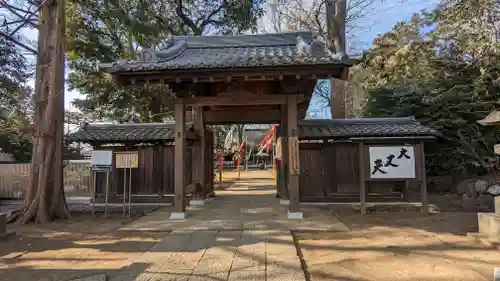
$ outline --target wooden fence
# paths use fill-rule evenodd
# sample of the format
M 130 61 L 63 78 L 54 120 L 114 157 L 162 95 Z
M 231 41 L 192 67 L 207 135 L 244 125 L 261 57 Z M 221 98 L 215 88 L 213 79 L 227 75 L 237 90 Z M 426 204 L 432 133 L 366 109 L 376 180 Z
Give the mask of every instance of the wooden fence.
M 22 199 L 25 191 L 29 184 L 29 180 L 31 165 L 30 163 L 0 163 L 0 198 Z M 90 191 L 92 186 L 90 164 L 83 161 L 78 161 L 81 163 L 68 163 L 64 170 L 64 183 L 66 196 L 90 196 Z

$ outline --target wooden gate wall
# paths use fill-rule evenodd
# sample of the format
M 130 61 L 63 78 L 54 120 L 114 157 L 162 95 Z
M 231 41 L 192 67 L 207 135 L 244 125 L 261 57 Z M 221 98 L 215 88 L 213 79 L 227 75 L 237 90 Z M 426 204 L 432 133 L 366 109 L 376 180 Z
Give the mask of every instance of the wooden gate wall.
M 328 144 L 318 143 L 300 143 L 300 165 L 301 173 L 299 179 L 299 192 L 301 202 L 360 202 L 358 158 L 358 153 L 357 144 L 346 142 L 344 143 L 332 143 Z M 397 201 L 402 200 L 402 189 L 405 184 L 405 181 L 400 182 L 366 182 L 367 194 L 367 201 Z M 277 187 L 280 190 L 284 187 Z
M 161 200 L 166 196 L 172 196 L 174 193 L 174 146 L 158 146 L 137 147 L 139 158 L 139 167 L 132 169 L 131 183 L 133 195 L 146 197 L 145 201 L 155 201 L 154 196 Z M 116 154 L 113 154 L 113 166 L 112 171 L 109 176 L 110 180 L 108 199 L 111 202 L 117 201 L 117 197 L 123 198 L 124 183 L 125 175 L 124 169 L 118 169 L 115 164 Z M 192 183 L 192 147 L 186 147 L 186 153 L 187 157 L 185 163 L 186 170 L 185 179 L 186 185 Z M 96 197 L 100 199 L 104 198 L 106 175 L 105 173 L 97 173 L 96 182 Z M 130 169 L 127 169 L 127 175 L 126 180 L 129 181 Z M 114 149 L 113 152 L 124 151 L 119 149 Z

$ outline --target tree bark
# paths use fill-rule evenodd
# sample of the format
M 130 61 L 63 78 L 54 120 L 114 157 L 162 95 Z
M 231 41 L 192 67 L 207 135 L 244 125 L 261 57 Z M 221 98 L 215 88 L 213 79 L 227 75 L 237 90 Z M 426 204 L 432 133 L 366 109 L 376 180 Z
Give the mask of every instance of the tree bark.
M 338 58 L 341 59 L 347 58 L 346 49 L 346 32 L 345 28 L 347 11 L 347 7 L 346 0 L 326 0 L 326 10 L 327 32 L 327 45 L 330 50 L 335 53 Z M 340 79 L 332 78 L 331 81 L 331 94 L 329 103 L 330 107 L 331 118 L 345 118 L 346 114 L 345 81 L 348 77 L 340 77 Z
M 41 5 L 39 13 L 39 19 L 40 25 L 38 43 L 38 51 L 35 90 L 35 138 L 29 187 L 25 195 L 23 208 L 17 213 L 10 217 L 9 221 L 15 220 L 19 223 L 26 223 L 32 221 L 40 223 L 47 223 L 56 218 L 69 218 L 70 214 L 65 200 L 63 180 L 63 147 L 64 111 L 64 49 L 63 45 L 65 28 L 64 9 L 64 0 L 50 0 Z

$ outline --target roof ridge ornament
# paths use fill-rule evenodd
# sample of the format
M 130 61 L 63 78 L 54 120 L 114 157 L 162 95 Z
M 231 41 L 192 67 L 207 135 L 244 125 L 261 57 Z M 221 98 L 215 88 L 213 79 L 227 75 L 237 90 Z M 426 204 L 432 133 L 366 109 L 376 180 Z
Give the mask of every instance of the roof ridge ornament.
M 300 36 L 297 36 L 296 48 L 299 54 L 304 55 L 310 55 L 310 45 L 306 43 L 306 42 L 303 37 L 299 35 Z
M 310 45 L 310 54 L 315 57 L 321 57 L 325 56 L 326 52 L 326 44 L 324 40 L 319 36 L 316 36 Z
M 161 47 L 161 49 L 167 49 L 173 45 L 174 41 L 171 33 L 168 33 Z
M 167 61 L 171 60 L 184 53 L 188 46 L 187 45 L 187 41 L 185 40 L 175 40 L 170 37 L 169 41 L 166 42 L 165 49 L 158 51 L 156 54 L 161 62 Z
M 297 40 L 296 47 L 298 52 L 302 55 L 307 55 L 315 57 L 322 57 L 326 55 L 327 51 L 326 49 L 326 45 L 322 38 L 318 36 L 312 40 L 310 44 L 306 42 L 306 41 L 301 35 L 297 36 Z
M 139 60 L 143 62 L 157 62 L 156 52 L 152 49 L 148 48 L 143 48 L 145 49 L 142 49 L 139 55 Z

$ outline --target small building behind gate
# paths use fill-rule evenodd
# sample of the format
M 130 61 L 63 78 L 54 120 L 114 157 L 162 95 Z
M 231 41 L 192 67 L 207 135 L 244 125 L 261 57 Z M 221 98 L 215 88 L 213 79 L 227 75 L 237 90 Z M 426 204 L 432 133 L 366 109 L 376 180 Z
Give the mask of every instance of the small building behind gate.
M 423 142 L 435 139 L 438 134 L 434 129 L 423 126 L 413 118 L 354 118 L 352 119 L 315 120 L 305 120 L 299 121 L 298 126 L 300 163 L 299 192 L 301 202 L 373 202 L 406 201 L 410 192 L 417 191 L 422 194 L 422 201 L 427 200 L 426 186 L 416 191 L 419 182 L 425 186 L 425 160 L 423 152 Z M 278 196 L 284 198 L 288 196 L 284 181 L 286 177 L 278 174 Z
M 129 180 L 129 175 L 125 176 L 125 170 L 116 167 L 116 154 L 125 151 L 138 151 L 138 168 L 131 169 L 132 203 L 172 203 L 174 194 L 174 129 L 175 123 L 142 123 L 120 124 L 88 124 L 68 137 L 68 141 L 91 144 L 94 150 L 113 150 L 112 170 L 109 176 L 109 184 L 108 203 L 123 203 L 124 179 Z M 193 165 L 192 148 L 194 143 L 199 140 L 189 124 L 187 128 L 186 139 L 185 183 L 189 186 L 192 182 L 192 170 Z M 105 173 L 96 173 L 96 202 L 104 202 L 106 179 Z M 208 181 L 207 186 L 203 189 L 206 197 L 213 197 L 213 161 L 208 161 L 209 166 L 205 170 Z M 205 155 L 211 160 L 213 156 L 212 149 L 208 149 Z M 210 143 L 206 146 L 212 148 L 213 136 L 205 139 Z M 206 133 L 211 136 L 212 132 L 207 129 Z M 188 200 L 191 195 L 187 195 Z

